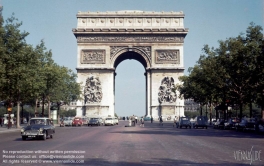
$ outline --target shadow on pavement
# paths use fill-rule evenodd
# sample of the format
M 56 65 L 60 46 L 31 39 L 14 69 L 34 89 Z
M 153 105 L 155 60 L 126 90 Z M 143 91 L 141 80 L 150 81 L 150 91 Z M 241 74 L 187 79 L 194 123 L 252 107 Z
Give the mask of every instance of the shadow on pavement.
M 192 128 L 193 129 L 186 128 L 188 129 L 182 128 L 183 129 L 173 127 L 171 123 L 164 123 L 163 126 L 162 126 L 157 123 L 145 123 L 145 128 L 141 127 L 138 125 L 133 129 L 125 131 L 120 131 L 110 132 L 113 133 L 132 134 L 156 134 L 161 135 L 159 134 L 166 135 L 175 135 L 194 136 L 205 136 L 216 137 L 220 138 L 223 137 L 242 138 L 264 138 L 264 135 L 262 134 L 257 133 L 248 131 L 249 132 L 244 132 L 232 130 L 228 130 L 214 129 L 211 126 L 207 129 L 200 128 L 196 129 Z

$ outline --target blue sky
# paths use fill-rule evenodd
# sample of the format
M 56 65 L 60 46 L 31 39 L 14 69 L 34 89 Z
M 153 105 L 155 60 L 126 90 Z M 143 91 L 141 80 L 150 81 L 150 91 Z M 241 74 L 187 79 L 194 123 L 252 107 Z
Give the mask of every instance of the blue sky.
M 14 13 L 16 18 L 23 22 L 21 29 L 31 33 L 27 38 L 27 43 L 34 45 L 39 44 L 41 39 L 44 39 L 46 47 L 52 50 L 55 62 L 62 66 L 66 66 L 76 72 L 77 58 L 77 45 L 76 40 L 72 32 L 72 28 L 76 28 L 77 24 L 76 15 L 78 11 L 89 11 L 94 12 L 99 11 L 103 12 L 108 11 L 131 10 L 156 11 L 183 11 L 185 15 L 184 23 L 186 28 L 189 28 L 189 32 L 185 39 L 184 52 L 185 75 L 188 68 L 194 66 L 199 57 L 202 53 L 201 49 L 205 44 L 216 47 L 218 46 L 218 40 L 224 40 L 229 37 L 236 37 L 240 32 L 245 32 L 251 21 L 263 27 L 264 21 L 263 9 L 264 9 L 263 0 L 0 0 L 0 4 L 4 8 L 3 13 L 4 19 L 8 18 Z M 116 80 L 116 113 L 123 116 L 135 114 L 141 116 L 145 114 L 145 85 L 144 68 L 139 62 L 132 60 L 126 60 L 119 65 L 116 70 L 117 75 Z

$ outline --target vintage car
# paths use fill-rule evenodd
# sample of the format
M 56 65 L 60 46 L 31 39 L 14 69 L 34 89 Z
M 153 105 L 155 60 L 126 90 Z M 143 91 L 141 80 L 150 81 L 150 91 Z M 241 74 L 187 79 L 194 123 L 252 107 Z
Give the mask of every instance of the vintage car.
M 88 117 L 84 116 L 82 118 L 83 125 L 88 125 L 89 120 Z
M 224 125 L 227 121 L 223 119 L 217 119 L 217 121 L 213 124 L 213 128 L 215 128 L 224 129 Z
M 177 129 L 179 127 L 180 128 L 185 127 L 186 128 L 190 128 L 190 130 L 192 125 L 189 118 L 187 117 L 180 117 L 179 123 L 177 123 Z
M 206 128 L 207 130 L 208 124 L 208 118 L 205 116 L 198 116 L 194 119 L 193 128 L 200 128 L 198 127 Z
M 72 123 L 73 117 L 68 117 L 66 118 L 65 119 L 63 123 L 64 123 L 64 126 L 72 126 Z
M 235 129 L 235 124 L 239 122 L 238 121 L 236 118 L 231 118 L 226 122 L 224 124 L 224 129 Z
M 89 123 L 88 121 L 88 126 L 93 126 L 94 125 L 99 126 L 104 125 L 102 118 L 90 118 Z
M 114 124 L 117 125 L 118 125 L 119 121 L 117 117 L 114 117 Z
M 63 122 L 67 121 L 67 119 L 69 118 L 65 117 L 61 119 L 60 122 L 60 127 L 64 127 L 65 125 L 65 123 Z
M 151 121 L 151 117 L 144 117 L 144 121 Z
M 114 125 L 114 118 L 110 117 L 107 117 L 105 120 L 105 126 L 108 125 Z
M 236 123 L 235 126 L 236 131 L 240 130 L 244 131 L 249 130 L 255 131 L 256 129 L 256 122 L 254 118 L 245 118 L 243 119 L 242 119 L 240 123 Z
M 72 126 L 82 126 L 83 124 L 82 118 L 80 117 L 75 117 L 72 121 Z
M 27 126 L 21 129 L 21 132 L 22 140 L 26 140 L 28 138 L 40 138 L 44 140 L 49 136 L 52 139 L 55 132 L 55 128 L 52 122 L 49 118 L 41 117 L 37 117 L 35 118 L 31 118 L 29 121 Z

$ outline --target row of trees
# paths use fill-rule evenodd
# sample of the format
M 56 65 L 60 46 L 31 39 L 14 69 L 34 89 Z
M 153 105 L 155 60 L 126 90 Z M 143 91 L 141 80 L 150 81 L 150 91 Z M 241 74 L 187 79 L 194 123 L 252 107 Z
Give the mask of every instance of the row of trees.
M 57 103 L 59 109 L 62 100 L 66 104 L 79 98 L 80 94 L 80 84 L 76 83 L 76 79 L 77 75 L 72 71 L 66 67 L 60 66 L 53 61 L 52 56 L 52 52 L 46 48 L 43 39 L 39 44 L 34 47 L 31 45 L 26 43 L 26 37 L 30 34 L 27 32 L 21 32 L 19 28 L 21 27 L 22 23 L 17 20 L 13 15 L 5 21 L 3 20 L 2 13 L 2 7 L 0 10 L 0 92 L 0 100 L 4 101 L 8 104 L 13 103 L 13 106 L 17 104 L 17 125 L 19 128 L 20 110 L 20 105 L 24 105 L 25 103 L 29 103 L 35 106 L 35 112 L 37 109 L 37 104 L 40 100 L 43 104 L 47 102 L 48 108 L 48 115 L 50 118 L 50 110 L 51 102 Z M 41 113 L 44 115 L 44 105 Z
M 245 34 L 241 34 L 236 37 L 229 38 L 223 41 L 219 41 L 219 48 L 210 48 L 207 44 L 203 48 L 203 53 L 200 57 L 195 66 L 189 69 L 189 76 L 183 76 L 179 78 L 183 83 L 177 87 L 181 95 L 185 98 L 193 98 L 195 102 L 201 103 L 201 106 L 206 105 L 210 106 L 212 113 L 212 108 L 218 106 L 217 108 L 224 111 L 224 118 L 228 118 L 226 114 L 227 106 L 239 106 L 240 112 L 240 118 L 242 118 L 244 105 L 249 105 L 250 111 L 250 117 L 252 117 L 252 103 L 255 103 L 262 107 L 262 116 L 264 111 L 264 40 L 262 31 L 262 27 L 251 23 L 247 29 Z

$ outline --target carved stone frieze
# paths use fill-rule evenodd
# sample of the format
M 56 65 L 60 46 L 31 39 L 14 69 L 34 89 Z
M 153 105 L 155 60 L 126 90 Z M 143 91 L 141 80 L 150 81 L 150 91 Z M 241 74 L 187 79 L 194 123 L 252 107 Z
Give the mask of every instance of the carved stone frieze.
M 102 92 L 101 83 L 99 79 L 99 77 L 97 77 L 91 76 L 86 79 L 86 83 L 84 89 L 84 101 L 85 105 L 87 103 L 100 103 L 102 99 L 103 94 Z
M 179 50 L 156 50 L 155 55 L 156 63 L 169 64 L 180 64 L 180 57 Z
M 110 49 L 110 59 L 112 59 L 116 54 L 122 50 L 124 50 L 124 49 L 128 51 L 136 51 L 137 53 L 137 49 L 138 50 L 142 52 L 151 60 L 151 47 L 149 46 L 135 46 L 131 47 L 127 46 L 111 46 Z
M 77 38 L 77 42 L 80 43 L 90 43 L 99 42 L 97 43 L 104 42 L 127 42 L 159 42 L 171 43 L 169 42 L 178 43 L 182 43 L 184 42 L 184 38 L 182 35 L 182 37 L 178 35 L 143 35 L 145 34 L 139 35 L 130 35 L 126 34 L 112 35 L 102 35 L 96 34 L 98 35 L 78 35 Z
M 176 102 L 177 96 L 175 95 L 177 94 L 173 92 L 173 89 L 175 89 L 174 79 L 171 77 L 164 77 L 161 82 L 161 86 L 159 87 L 158 100 L 160 104 L 165 103 L 171 103 Z
M 106 53 L 105 55 L 105 50 L 90 50 L 84 49 L 86 50 L 81 50 L 81 63 L 84 64 L 102 63 L 105 63 L 105 59 Z

